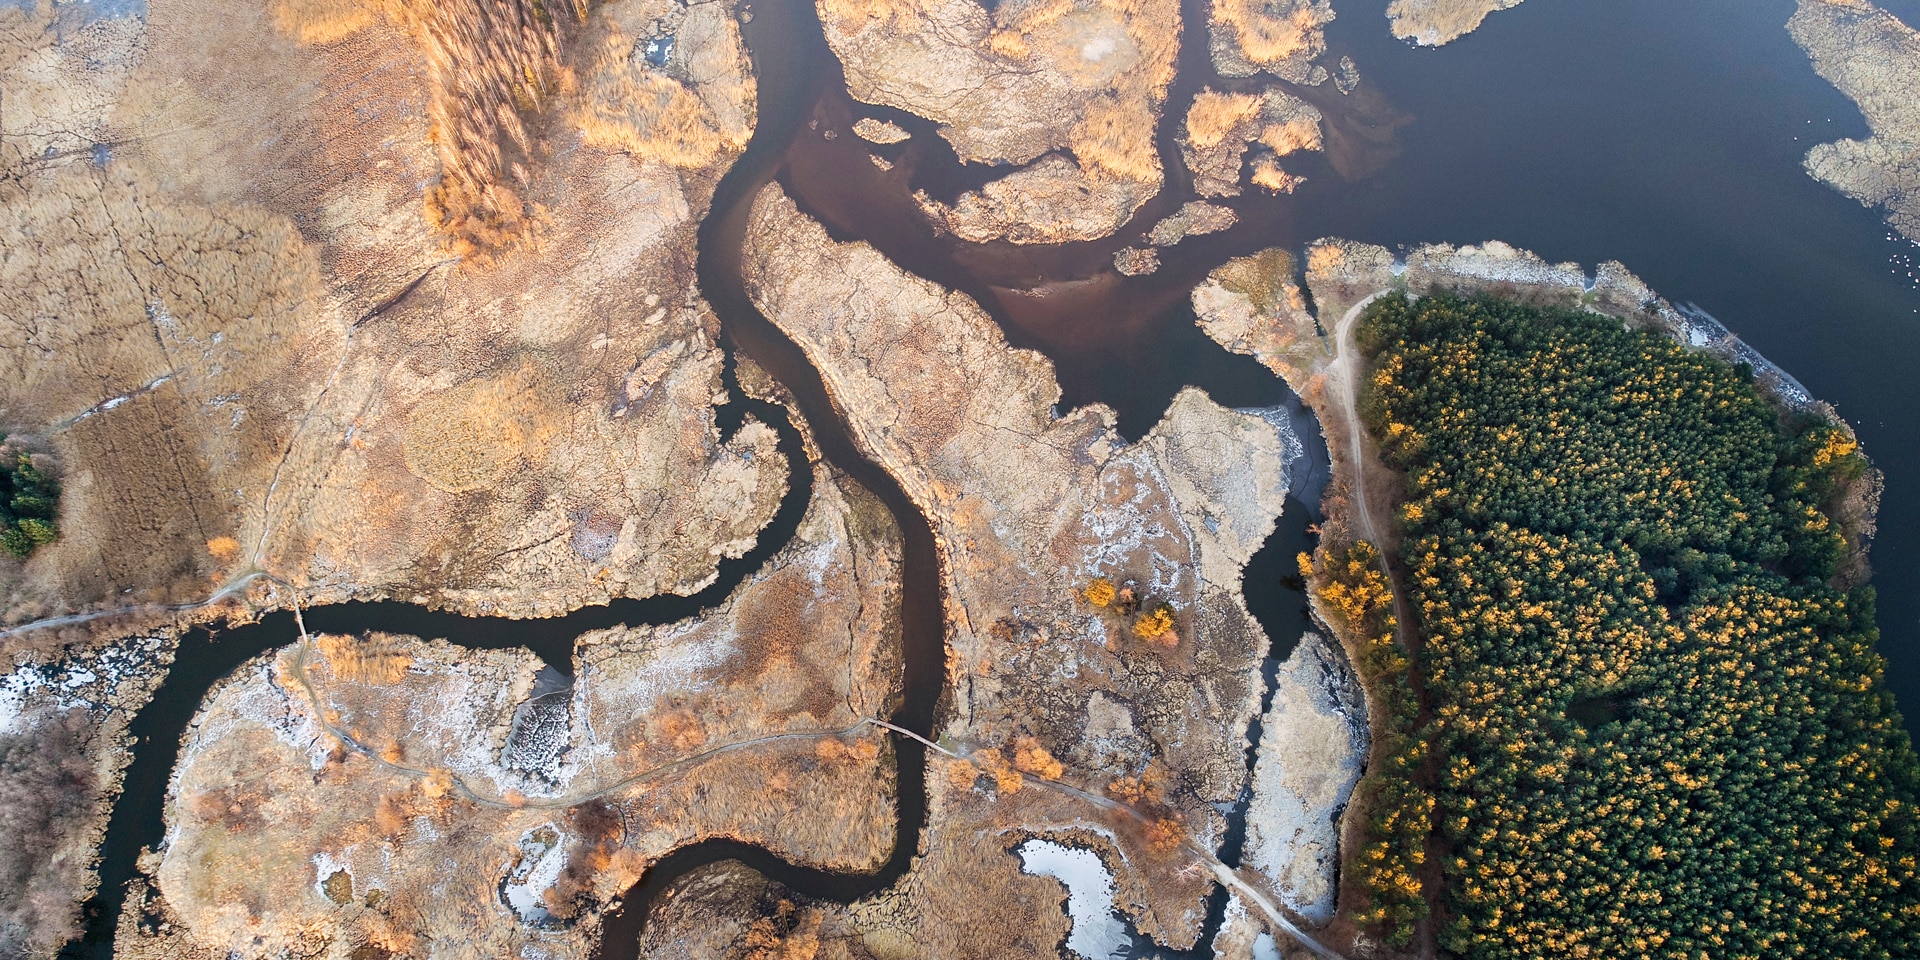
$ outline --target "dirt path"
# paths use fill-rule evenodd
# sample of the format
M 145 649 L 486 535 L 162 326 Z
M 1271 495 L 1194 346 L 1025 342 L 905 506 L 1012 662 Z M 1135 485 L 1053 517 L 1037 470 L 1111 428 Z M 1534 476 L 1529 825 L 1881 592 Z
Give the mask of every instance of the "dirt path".
M 1359 360 L 1352 344 L 1352 330 L 1360 314 L 1375 300 L 1393 291 L 1389 288 L 1376 291 L 1353 305 L 1340 319 L 1335 330 L 1335 358 L 1327 367 L 1328 379 L 1339 384 L 1335 396 L 1347 428 L 1347 454 L 1352 470 L 1352 501 L 1354 505 L 1356 525 L 1361 536 L 1379 546 L 1382 541 L 1372 515 L 1367 486 L 1365 438 L 1357 408 L 1359 391 L 1358 374 Z
M 1299 927 L 1257 886 L 1244 879 L 1239 872 L 1220 861 L 1206 845 L 1190 837 L 1182 837 L 1181 847 L 1210 869 L 1220 883 L 1252 905 L 1265 916 L 1274 932 L 1290 938 L 1320 960 L 1346 960 L 1342 955 L 1321 943 Z M 1132 818 L 1144 824 L 1151 822 L 1133 807 L 1101 794 L 1081 789 L 1061 781 L 1042 778 L 1015 770 L 1025 784 L 1049 790 L 1087 802 L 1099 808 Z M 944 747 L 912 731 L 878 719 L 867 718 L 862 721 L 913 739 L 929 749 L 954 759 L 967 760 L 967 755 Z

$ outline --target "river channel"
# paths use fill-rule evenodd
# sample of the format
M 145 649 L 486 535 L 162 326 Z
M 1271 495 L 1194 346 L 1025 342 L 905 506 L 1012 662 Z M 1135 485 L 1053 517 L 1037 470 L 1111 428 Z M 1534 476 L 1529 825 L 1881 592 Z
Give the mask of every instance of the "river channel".
M 1205 57 L 1204 2 L 1186 0 L 1187 37 L 1158 141 L 1169 186 L 1110 241 L 1057 246 L 971 245 L 935 235 L 910 202 L 916 188 L 947 199 L 1002 172 L 957 163 L 927 121 L 854 102 L 804 0 L 754 0 L 745 33 L 759 79 L 759 126 L 745 153 L 720 183 L 699 233 L 698 275 L 731 356 L 749 356 L 791 391 L 827 460 L 883 499 L 904 536 L 905 702 L 892 721 L 931 736 L 945 668 L 941 588 L 931 528 L 894 480 L 858 450 L 815 369 L 745 295 L 738 264 L 750 201 L 772 177 L 839 238 L 867 240 L 906 269 L 976 298 L 1018 345 L 1048 353 L 1063 385 L 1062 409 L 1100 401 L 1113 407 L 1128 438 L 1149 430 L 1179 388 L 1192 383 L 1230 407 L 1272 407 L 1292 400 L 1285 386 L 1250 359 L 1225 353 L 1195 328 L 1186 291 L 1228 257 L 1331 235 L 1392 246 L 1501 239 L 1556 260 L 1621 260 L 1667 297 L 1706 309 L 1848 417 L 1888 479 L 1874 558 L 1889 685 L 1904 706 L 1920 701 L 1920 397 L 1905 366 L 1920 353 L 1920 289 L 1911 278 L 1920 247 L 1890 235 L 1877 215 L 1805 176 L 1798 163 L 1812 143 L 1868 134 L 1857 109 L 1816 76 L 1784 30 L 1792 0 L 1528 0 L 1447 48 L 1414 50 L 1388 36 L 1383 0 L 1338 2 L 1329 45 L 1357 61 L 1363 84 L 1348 98 L 1326 89 L 1300 91 L 1326 113 L 1335 148 L 1297 168 L 1310 179 L 1294 196 L 1236 198 L 1237 228 L 1165 250 L 1156 275 L 1123 279 L 1110 271 L 1111 254 L 1191 196 L 1171 141 L 1180 115 L 1200 87 L 1245 85 L 1213 76 Z M 524 646 L 565 671 L 576 635 L 619 623 L 672 623 L 715 605 L 786 542 L 807 506 L 812 476 L 782 408 L 741 397 L 730 363 L 722 429 L 731 432 L 748 412 L 778 428 L 794 487 L 750 554 L 722 564 L 717 583 L 695 596 L 623 601 L 544 621 L 462 617 L 401 603 L 348 603 L 307 611 L 309 628 L 333 632 L 384 631 L 445 638 L 470 647 Z M 181 737 L 209 687 L 251 658 L 296 639 L 291 614 L 278 612 L 246 626 L 190 631 L 161 690 L 131 725 L 137 750 L 102 850 L 101 891 L 88 909 L 88 930 L 62 956 L 111 958 L 114 925 L 140 849 L 163 841 L 165 794 Z M 651 898 L 691 868 L 736 858 L 805 895 L 845 901 L 887 886 L 906 871 L 926 820 L 923 748 L 899 737 L 899 813 L 894 854 L 876 875 L 838 874 L 797 867 L 753 846 L 712 840 L 683 848 L 658 863 L 604 922 L 602 960 L 632 958 Z M 1308 509 L 1291 500 L 1281 528 L 1247 570 L 1247 601 L 1283 658 L 1305 625 L 1304 598 L 1284 583 L 1288 558 L 1308 541 Z M 908 143 L 877 149 L 849 132 L 857 116 L 891 118 L 916 134 Z M 1072 281 L 1072 295 L 1034 298 L 1029 291 Z M 1920 1 L 1882 4 L 1914 23 Z M 884 174 L 867 160 L 869 150 L 887 155 L 895 169 Z

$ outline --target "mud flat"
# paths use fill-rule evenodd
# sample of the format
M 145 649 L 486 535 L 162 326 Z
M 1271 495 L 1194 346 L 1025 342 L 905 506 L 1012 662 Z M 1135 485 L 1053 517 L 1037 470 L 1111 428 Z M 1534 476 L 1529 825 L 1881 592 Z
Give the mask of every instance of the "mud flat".
M 294 3 L 242 13 L 189 0 L 157 0 L 142 18 L 110 16 L 71 31 L 48 9 L 0 9 L 0 66 L 8 92 L 0 233 L 11 256 L 0 296 L 0 409 L 48 448 L 66 480 L 59 539 L 6 579 L 6 618 L 17 621 L 126 603 L 188 603 L 257 570 L 300 585 L 313 600 L 396 598 L 473 613 L 549 615 L 610 599 L 699 590 L 722 558 L 743 554 L 777 506 L 788 479 L 765 426 L 726 426 L 714 319 L 694 291 L 690 242 L 715 180 L 752 132 L 754 81 L 727 5 L 625 0 L 535 30 L 480 18 L 475 36 L 353 8 Z M 459 60 L 450 74 L 417 69 L 424 55 Z
M 1393 36 L 1424 46 L 1437 46 L 1449 43 L 1477 29 L 1489 14 L 1517 6 L 1523 0 L 1394 0 L 1386 9 Z
M 1889 224 L 1910 239 L 1920 242 L 1920 31 L 1864 0 L 1802 0 L 1787 27 L 1796 42 L 1807 51 L 1816 71 L 1858 105 L 1874 134 L 1866 140 L 1842 140 L 1813 147 L 1804 161 L 1809 174 L 1866 205 L 1884 209 Z
M 926 200 L 922 204 L 936 223 L 965 239 L 1040 243 L 1091 240 L 1111 234 L 1160 189 L 1163 171 L 1152 138 L 1173 75 L 1180 34 L 1179 4 L 1171 0 L 1124 3 L 1117 0 L 1073 0 L 1060 4 L 1006 3 L 989 12 L 973 0 L 936 0 L 929 2 L 817 0 L 828 43 L 843 65 L 849 92 L 855 99 L 907 111 L 936 122 L 962 162 L 1027 165 L 956 201 Z
M 670 625 L 597 631 L 580 638 L 570 680 L 523 650 L 477 650 L 390 634 L 324 635 L 262 657 L 215 688 L 186 739 L 168 802 L 169 842 L 153 867 L 158 892 L 128 913 L 167 924 L 151 931 L 123 922 L 119 954 L 127 956 L 253 956 L 373 947 L 400 954 L 432 942 L 437 955 L 496 956 L 534 947 L 551 956 L 587 957 L 597 942 L 597 912 L 665 852 L 705 836 L 731 837 L 825 869 L 870 870 L 887 856 L 894 835 L 890 746 L 859 718 L 885 712 L 899 692 L 898 533 L 872 496 L 821 468 L 812 505 L 792 540 L 710 617 Z
M 1058 883 L 1021 874 L 1013 849 L 1032 837 L 1083 836 L 1102 853 L 1127 912 L 1141 931 L 1175 948 L 1194 943 L 1209 882 L 1177 845 L 1184 835 L 1210 847 L 1225 826 L 1214 804 L 1232 802 L 1246 782 L 1243 737 L 1261 696 L 1257 666 L 1268 644 L 1240 598 L 1240 570 L 1272 529 L 1285 495 L 1286 440 L 1271 419 L 1224 409 L 1189 389 L 1140 443 L 1124 445 L 1104 407 L 1053 415 L 1058 388 L 1044 357 L 1008 348 L 998 328 L 972 301 L 903 272 L 863 243 L 835 243 L 772 186 L 756 201 L 743 260 L 748 289 L 763 312 L 793 338 L 819 370 L 861 445 L 892 474 L 934 523 L 948 596 L 950 715 L 941 734 L 966 760 L 935 759 L 923 856 L 895 889 L 827 914 L 822 934 L 857 937 L 876 955 L 893 955 L 911 944 L 944 956 L 1049 956 L 1065 930 L 1065 915 L 1031 906 L 1061 902 Z M 1075 796 L 1069 788 L 1124 798 L 1139 820 Z M 1023 784 L 1015 769 L 1062 788 Z M 950 386 L 957 375 L 974 385 L 957 396 Z

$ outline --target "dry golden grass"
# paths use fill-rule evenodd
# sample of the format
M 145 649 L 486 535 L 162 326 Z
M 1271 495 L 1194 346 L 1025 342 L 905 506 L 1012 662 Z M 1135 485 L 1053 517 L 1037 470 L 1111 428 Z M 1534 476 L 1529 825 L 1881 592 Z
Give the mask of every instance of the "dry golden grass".
M 323 634 L 314 638 L 314 642 L 334 677 L 343 681 L 380 686 L 391 686 L 404 678 L 414 659 L 405 652 L 405 645 L 392 635 L 372 632 L 363 638 L 345 635 Z
M 1215 21 L 1231 29 L 1241 52 L 1252 63 L 1266 65 L 1297 57 L 1310 58 L 1324 51 L 1323 26 L 1332 19 L 1332 10 L 1326 6 L 1316 7 L 1304 0 L 1295 0 L 1290 10 L 1277 16 L 1268 13 L 1262 0 L 1215 0 L 1212 14 Z
M 1104 96 L 1089 103 L 1081 120 L 1072 130 L 1071 149 L 1090 175 L 1138 181 L 1155 181 L 1160 175 L 1160 164 L 1152 139 L 1155 109 L 1148 101 Z
M 1250 121 L 1261 111 L 1262 99 L 1254 94 L 1216 91 L 1208 87 L 1195 96 L 1186 119 L 1187 140 L 1195 147 L 1208 148 L 1216 146 L 1235 134 L 1236 128 Z
M 441 162 L 440 180 L 426 192 L 424 215 L 455 255 L 480 259 L 529 240 L 538 213 L 524 198 L 538 153 L 527 121 L 540 115 L 554 96 L 572 87 L 572 77 L 559 60 L 565 29 L 585 19 L 584 0 L 553 6 L 531 0 L 280 0 L 273 9 L 276 25 L 305 44 L 332 43 L 383 18 L 418 42 L 429 68 L 431 133 Z
M 71 604 L 111 592 L 125 601 L 170 600 L 200 593 L 214 569 L 209 544 L 234 535 L 238 490 L 246 488 L 245 471 L 277 457 L 302 398 L 288 372 L 320 332 L 308 313 L 319 289 L 317 261 L 289 223 L 257 208 L 238 204 L 217 210 L 185 205 L 150 180 L 136 158 L 128 157 L 103 170 L 80 162 L 0 180 L 0 407 L 16 423 L 45 431 L 59 459 L 87 482 L 66 484 L 59 541 L 38 553 L 34 563 L 50 590 Z
M 560 407 L 543 393 L 540 378 L 522 369 L 498 379 L 477 379 L 429 397 L 411 410 L 403 441 L 407 467 L 419 477 L 448 492 L 461 492 L 488 486 L 516 461 L 541 446 L 559 428 Z
M 1285 172 L 1273 157 L 1263 157 L 1255 164 L 1251 179 L 1255 185 L 1275 193 L 1291 193 L 1306 178 Z
M 1030 737 L 1017 737 L 1012 744 L 1014 755 L 1013 764 L 1019 771 L 1049 780 L 1058 780 L 1065 772 L 1064 765 L 1059 761 L 1035 739 Z
M 274 0 L 272 11 L 275 27 L 303 44 L 323 44 L 335 42 L 375 23 L 382 15 L 376 0 Z
M 1322 149 L 1322 133 L 1318 119 L 1298 118 L 1282 123 L 1269 123 L 1263 126 L 1258 136 L 1259 141 L 1272 149 L 1276 155 L 1284 156 L 1300 150 L 1315 151 Z
M 707 165 L 724 152 L 737 152 L 745 147 L 745 132 L 723 133 L 712 110 L 686 86 L 661 72 L 636 67 L 626 55 L 633 42 L 615 30 L 608 38 L 599 69 L 575 118 L 588 143 L 628 152 L 638 159 L 658 161 L 680 168 L 697 168 Z

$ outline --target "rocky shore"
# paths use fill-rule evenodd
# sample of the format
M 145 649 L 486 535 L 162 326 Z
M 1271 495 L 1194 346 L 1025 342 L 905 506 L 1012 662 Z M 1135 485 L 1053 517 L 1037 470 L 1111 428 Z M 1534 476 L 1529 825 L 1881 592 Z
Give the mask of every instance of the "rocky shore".
M 1863 0 L 1802 0 L 1787 27 L 1795 41 L 1809 54 L 1815 70 L 1856 104 L 1872 129 L 1872 137 L 1817 145 L 1809 151 L 1805 163 L 1808 173 L 1866 205 L 1884 209 L 1889 224 L 1911 240 L 1920 241 L 1920 79 L 1920 30 Z
M 1522 0 L 1395 0 L 1388 6 L 1387 13 L 1394 36 L 1424 46 L 1437 46 L 1447 44 L 1477 29 L 1489 14 L 1517 6 Z

